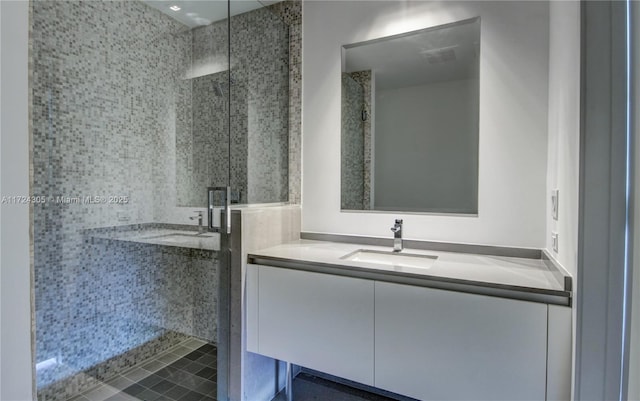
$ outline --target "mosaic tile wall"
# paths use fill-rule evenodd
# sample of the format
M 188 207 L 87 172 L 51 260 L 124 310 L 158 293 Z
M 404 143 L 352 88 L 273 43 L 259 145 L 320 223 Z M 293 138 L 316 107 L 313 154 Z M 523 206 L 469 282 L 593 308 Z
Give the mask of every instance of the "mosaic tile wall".
M 229 86 L 227 20 L 212 23 L 206 27 L 199 27 L 190 31 L 192 52 L 191 66 L 184 74 L 192 88 L 191 99 L 193 110 L 193 125 L 176 132 L 176 206 L 206 207 L 207 201 L 206 188 L 210 186 L 227 186 L 230 178 L 229 167 L 232 171 L 230 185 L 239 193 L 246 193 L 246 136 L 238 137 L 237 130 L 233 130 L 232 149 L 232 165 L 229 159 Z
M 202 207 L 207 203 L 206 187 L 211 186 L 226 186 L 229 179 L 229 175 L 227 166 L 229 162 L 229 142 L 228 97 L 223 93 L 217 93 L 216 88 L 225 91 L 228 76 L 227 72 L 221 72 L 191 79 L 192 95 L 190 100 L 192 125 L 186 129 L 176 132 L 176 192 L 178 205 Z M 242 136 L 245 140 L 234 146 L 234 160 L 246 160 L 246 136 Z M 246 174 L 233 174 L 237 181 L 232 182 L 232 188 L 237 189 L 246 193 Z
M 227 176 L 218 176 L 217 171 L 225 172 L 229 162 L 229 140 L 226 136 L 231 135 L 231 187 L 235 194 L 233 201 L 240 203 L 259 203 L 287 201 L 289 197 L 288 159 L 289 155 L 289 69 L 289 51 L 287 25 L 276 15 L 267 9 L 260 9 L 231 17 L 231 86 L 227 78 L 228 70 L 191 79 L 193 87 L 193 128 L 184 132 L 178 132 L 177 165 L 178 204 L 186 206 L 206 206 L 205 187 L 226 185 Z M 193 30 L 193 71 L 208 71 L 220 67 L 227 56 L 226 40 L 227 36 L 227 20 Z M 230 102 L 231 128 L 226 123 L 226 106 L 230 90 Z M 182 137 L 192 143 L 184 146 Z M 191 194 L 185 200 L 184 192 Z
M 370 210 L 372 206 L 371 192 L 372 172 L 372 123 L 374 116 L 372 89 L 372 70 L 351 72 L 350 75 L 356 82 L 360 84 L 363 89 L 363 106 L 367 116 L 366 120 L 362 122 L 363 136 L 363 195 L 362 210 Z
M 342 73 L 341 130 L 341 209 L 362 209 L 364 200 L 364 130 L 362 118 L 362 113 L 364 102 L 364 88 L 347 73 Z
M 280 16 L 289 29 L 289 119 L 288 123 L 289 139 L 288 161 L 289 179 L 289 203 L 296 204 L 301 204 L 301 154 L 302 118 L 302 0 L 297 0 L 276 3 L 267 7 Z
M 246 85 L 246 98 L 237 99 L 247 120 L 248 149 L 247 162 L 247 176 L 248 188 L 247 199 L 249 203 L 262 203 L 288 201 L 288 64 L 289 56 L 287 27 L 278 16 L 266 9 L 261 9 L 244 14 L 244 18 L 232 19 L 231 48 L 232 76 Z M 242 49 L 236 53 L 233 48 Z
M 34 262 L 36 362 L 55 360 L 58 368 L 38 371 L 36 384 L 39 389 L 151 341 L 157 350 L 173 345 L 169 332 L 183 333 L 215 341 L 215 280 L 216 262 L 212 255 L 148 245 L 115 242 L 87 238 L 84 233 L 89 228 L 153 222 L 156 209 L 164 202 L 167 177 L 167 161 L 175 156 L 175 131 L 191 124 L 190 103 L 182 100 L 190 97 L 191 85 L 182 77 L 191 63 L 192 39 L 181 24 L 137 1 L 32 1 L 32 57 L 33 173 L 32 194 L 47 196 L 47 203 L 34 205 Z M 50 399 L 64 396 L 54 384 L 53 391 L 40 391 Z M 83 379 L 76 379 L 74 387 L 87 386 Z

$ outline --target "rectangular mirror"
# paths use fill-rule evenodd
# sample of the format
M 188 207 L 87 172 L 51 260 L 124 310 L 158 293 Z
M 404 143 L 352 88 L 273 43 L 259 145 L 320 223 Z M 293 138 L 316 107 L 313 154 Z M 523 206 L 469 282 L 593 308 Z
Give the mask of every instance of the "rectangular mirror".
M 346 210 L 387 211 L 476 215 L 478 211 L 479 78 L 480 34 L 480 18 L 469 20 L 343 46 L 342 52 L 341 197 L 341 209 Z

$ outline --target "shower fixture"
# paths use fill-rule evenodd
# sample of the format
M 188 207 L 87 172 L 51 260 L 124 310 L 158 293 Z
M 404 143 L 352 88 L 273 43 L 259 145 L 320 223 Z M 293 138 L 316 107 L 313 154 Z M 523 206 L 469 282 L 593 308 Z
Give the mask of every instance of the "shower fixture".
M 214 85 L 214 92 L 216 95 L 217 96 L 221 97 L 224 95 L 224 91 L 220 82 L 215 82 Z
M 225 92 L 225 90 L 229 90 L 231 85 L 235 84 L 234 78 L 230 78 L 228 84 L 227 82 L 223 82 L 217 81 L 214 83 L 214 87 L 213 87 L 215 95 L 220 97 L 224 96 Z

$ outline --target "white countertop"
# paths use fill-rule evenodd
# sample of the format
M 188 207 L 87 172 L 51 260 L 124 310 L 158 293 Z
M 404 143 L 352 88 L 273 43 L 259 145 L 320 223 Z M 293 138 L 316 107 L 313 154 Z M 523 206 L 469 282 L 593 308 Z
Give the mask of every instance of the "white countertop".
M 543 260 L 435 251 L 404 248 L 402 253 L 437 256 L 436 260 L 431 267 L 425 268 L 385 265 L 341 259 L 342 257 L 360 249 L 383 251 L 392 251 L 389 247 L 308 240 L 299 240 L 289 243 L 249 253 L 251 257 L 304 262 L 342 267 L 349 269 L 367 270 L 420 278 L 449 279 L 493 285 L 502 285 L 512 287 L 520 287 L 524 290 L 543 290 L 565 292 L 564 287 Z
M 97 234 L 92 235 L 97 238 L 102 238 L 123 241 L 186 248 L 204 250 L 219 251 L 220 245 L 219 234 L 210 232 L 206 232 L 198 235 L 197 231 L 191 231 L 175 229 L 161 228 L 151 228 L 147 229 L 123 231 L 116 231 Z

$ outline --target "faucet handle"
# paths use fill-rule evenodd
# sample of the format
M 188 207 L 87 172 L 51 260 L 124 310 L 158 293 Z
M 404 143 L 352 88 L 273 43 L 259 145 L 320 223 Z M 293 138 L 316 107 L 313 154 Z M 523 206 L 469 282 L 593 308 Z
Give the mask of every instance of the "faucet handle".
M 403 223 L 403 219 L 395 219 L 395 224 L 400 225 L 404 224 Z

